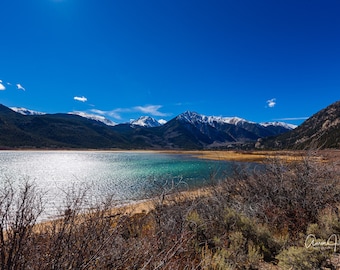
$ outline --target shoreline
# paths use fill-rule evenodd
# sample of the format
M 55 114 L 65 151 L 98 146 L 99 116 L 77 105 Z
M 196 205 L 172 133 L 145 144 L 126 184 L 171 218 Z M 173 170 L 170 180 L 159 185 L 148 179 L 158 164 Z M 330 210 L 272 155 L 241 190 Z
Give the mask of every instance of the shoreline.
M 154 210 L 158 203 L 165 205 L 170 205 L 176 202 L 182 202 L 188 199 L 194 199 L 210 195 L 212 191 L 208 187 L 196 188 L 198 189 L 187 190 L 170 193 L 165 195 L 162 202 L 160 202 L 159 197 L 153 197 L 151 198 L 132 201 L 128 203 L 120 204 L 113 206 L 105 212 L 103 218 L 112 218 L 124 216 L 129 216 L 131 217 L 135 215 L 146 214 Z M 37 232 L 46 226 L 51 226 L 55 222 L 62 222 L 63 218 L 63 215 L 60 215 L 43 220 L 37 222 L 34 229 Z M 91 210 L 88 212 L 78 214 L 76 219 L 80 220 L 86 217 L 91 214 Z
M 309 156 L 317 161 L 324 162 L 335 162 L 335 165 L 339 166 L 340 156 L 340 150 L 336 149 L 337 150 L 322 150 L 311 153 L 307 151 L 234 151 L 186 150 L 131 150 L 103 151 L 93 150 L 100 152 L 138 152 L 183 155 L 188 155 L 197 158 L 211 160 L 243 162 L 264 162 L 273 158 L 279 158 L 285 161 L 291 162 L 292 161 L 300 161 Z M 108 215 L 123 214 L 136 214 L 147 213 L 153 210 L 155 205 L 155 201 L 161 199 L 157 197 L 152 198 L 142 199 L 123 203 L 112 207 L 109 211 Z M 173 194 L 169 194 L 165 195 L 165 203 L 171 203 L 171 201 L 182 200 L 188 198 L 195 198 L 209 195 L 210 192 L 209 187 L 202 187 L 198 188 L 190 189 Z M 47 223 L 53 219 L 41 223 Z
M 263 162 L 269 159 L 278 158 L 288 162 L 299 161 L 306 157 L 311 157 L 322 162 L 332 162 L 340 160 L 340 149 L 307 150 L 187 150 L 147 149 L 75 149 L 30 149 L 25 148 L 21 149 L 0 149 L 0 153 L 3 152 L 52 152 L 86 152 L 119 153 L 127 153 L 131 152 L 140 153 L 170 154 L 177 155 L 185 155 L 200 159 L 223 161 L 246 162 Z
M 246 151 L 224 150 L 164 150 L 159 153 L 180 154 L 189 155 L 196 158 L 211 160 L 224 161 L 247 162 L 262 162 L 269 159 L 274 158 L 279 158 L 286 161 L 297 161 L 302 159 L 307 156 L 308 152 L 300 150 L 272 150 L 260 151 L 252 150 Z
M 301 150 L 266 151 L 231 151 L 189 150 L 173 150 L 151 151 L 156 153 L 177 154 L 181 154 L 193 156 L 193 157 L 211 160 L 243 162 L 264 162 L 269 159 L 274 158 L 278 158 L 288 162 L 300 161 L 309 156 L 316 161 L 321 162 L 330 163 L 335 162 L 336 166 L 340 167 L 340 149 L 333 149 L 331 150 L 322 150 L 310 152 Z M 147 213 L 154 208 L 154 201 L 158 198 L 143 199 L 145 200 L 134 201 L 125 205 L 115 207 L 111 210 L 116 213 L 123 210 L 127 213 L 134 214 Z M 208 186 L 184 191 L 173 194 L 166 195 L 165 201 L 172 201 L 209 195 L 211 191 Z
M 131 202 L 116 206 L 111 209 L 109 214 L 120 214 L 131 215 L 143 213 L 147 213 L 153 210 L 158 201 L 160 203 L 160 196 L 150 198 L 132 201 Z M 199 188 L 192 189 L 179 191 L 173 193 L 165 194 L 162 203 L 165 204 L 170 204 L 173 202 L 178 202 L 183 201 L 186 199 L 193 199 L 197 198 L 211 194 L 211 188 L 207 187 L 203 187 Z

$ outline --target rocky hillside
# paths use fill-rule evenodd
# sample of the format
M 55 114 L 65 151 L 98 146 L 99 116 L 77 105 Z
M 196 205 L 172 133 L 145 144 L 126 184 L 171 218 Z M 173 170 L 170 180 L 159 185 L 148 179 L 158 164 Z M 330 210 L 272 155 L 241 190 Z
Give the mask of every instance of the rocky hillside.
M 340 101 L 338 101 L 318 112 L 308 119 L 298 127 L 291 131 L 270 139 L 264 140 L 262 144 L 258 144 L 259 147 L 287 149 L 317 149 L 336 148 L 340 148 Z

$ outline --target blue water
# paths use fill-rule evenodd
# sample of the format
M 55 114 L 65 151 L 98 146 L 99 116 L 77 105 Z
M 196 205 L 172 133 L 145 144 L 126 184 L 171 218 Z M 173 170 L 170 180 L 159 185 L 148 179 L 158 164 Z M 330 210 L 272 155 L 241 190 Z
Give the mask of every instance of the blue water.
M 6 178 L 12 179 L 17 183 L 26 179 L 35 182 L 41 191 L 45 193 L 47 210 L 56 209 L 62 205 L 65 194 L 71 186 L 76 187 L 88 188 L 91 196 L 100 197 L 111 195 L 118 202 L 123 202 L 141 199 L 151 196 L 162 190 L 168 190 L 174 187 L 181 189 L 188 189 L 205 185 L 209 183 L 212 173 L 216 180 L 224 177 L 231 172 L 232 163 L 199 159 L 187 155 L 165 154 L 150 152 L 117 152 L 83 151 L 0 151 L 0 181 Z

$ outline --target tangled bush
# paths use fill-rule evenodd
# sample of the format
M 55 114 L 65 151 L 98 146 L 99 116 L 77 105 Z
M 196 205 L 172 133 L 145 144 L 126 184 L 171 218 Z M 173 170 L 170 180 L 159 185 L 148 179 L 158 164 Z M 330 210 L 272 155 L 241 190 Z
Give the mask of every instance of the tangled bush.
M 292 238 L 298 238 L 300 232 L 305 232 L 309 223 L 317 222 L 319 213 L 327 207 L 335 207 L 340 198 L 340 184 L 339 174 L 331 167 L 313 160 L 307 157 L 301 161 L 289 163 L 283 161 L 279 159 L 273 159 L 269 160 L 257 171 L 250 173 L 245 170 L 238 170 L 235 175 L 222 183 L 222 187 L 223 193 L 228 194 L 231 199 L 232 207 L 238 209 L 243 212 L 248 216 L 256 217 L 267 224 L 282 231 L 287 230 Z

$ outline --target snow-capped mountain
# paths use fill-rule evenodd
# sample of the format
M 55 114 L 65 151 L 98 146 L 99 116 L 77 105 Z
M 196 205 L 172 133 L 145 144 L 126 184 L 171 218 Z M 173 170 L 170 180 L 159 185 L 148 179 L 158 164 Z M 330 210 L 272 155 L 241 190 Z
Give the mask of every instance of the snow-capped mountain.
M 12 109 L 14 111 L 23 115 L 44 115 L 45 113 L 40 112 L 32 110 L 27 109 L 22 107 L 10 107 L 10 109 Z
M 130 123 L 120 124 L 112 127 L 87 119 L 88 118 L 103 122 L 110 125 L 114 125 L 113 121 L 106 121 L 103 116 L 91 115 L 84 113 L 74 113 L 86 118 L 76 117 L 70 114 L 61 113 L 53 114 L 46 114 L 22 108 L 15 107 L 9 108 L 0 103 L 0 118 L 1 122 L 0 129 L 1 138 L 0 143 L 5 149 L 30 148 L 63 149 L 67 148 L 112 149 L 251 149 L 259 148 L 306 149 L 313 147 L 317 149 L 330 148 L 339 148 L 339 122 L 340 100 L 315 114 L 299 126 L 278 122 L 254 123 L 238 117 L 226 117 L 206 116 L 191 112 L 185 112 L 172 119 L 161 126 L 153 128 L 134 128 Z
M 101 122 L 109 126 L 114 126 L 118 124 L 108 119 L 103 116 L 92 114 L 85 113 L 85 112 L 76 111 L 74 112 L 70 112 L 69 114 L 77 115 L 85 118 Z
M 77 115 L 85 118 L 101 122 L 109 126 L 114 126 L 118 124 L 108 119 L 103 116 L 92 114 L 87 114 L 89 113 L 74 111 L 76 112 L 70 112 L 69 114 Z M 14 111 L 23 115 L 45 115 L 46 113 L 36 111 L 28 109 L 21 107 L 10 107 L 10 109 Z
M 232 124 L 236 125 L 243 122 L 246 122 L 253 123 L 238 117 L 229 117 L 211 116 L 207 116 L 190 111 L 187 111 L 177 116 L 177 120 L 181 120 L 186 121 L 193 124 L 201 123 L 208 124 L 212 126 L 214 126 L 217 124 Z
M 289 130 L 295 129 L 298 126 L 282 122 L 269 122 L 257 123 L 250 121 L 244 119 L 239 117 L 206 116 L 195 112 L 190 111 L 186 111 L 175 118 L 177 120 L 186 122 L 197 126 L 208 125 L 214 128 L 220 129 L 222 124 L 222 126 L 227 124 L 242 127 L 248 129 L 252 126 L 260 126 L 266 128 L 281 128 Z M 131 126 L 138 126 L 150 128 L 151 127 L 158 127 L 163 125 L 167 123 L 167 121 L 162 119 L 157 121 L 155 118 L 148 116 L 142 116 L 137 119 L 129 121 Z M 101 122 L 109 126 L 114 126 L 119 124 L 112 121 L 100 115 L 86 113 L 84 112 L 76 111 L 74 112 L 69 112 L 69 113 L 93 120 Z M 43 115 L 47 113 L 45 113 L 32 110 L 21 107 L 11 107 L 12 110 L 23 115 Z
M 136 120 L 132 120 L 130 121 L 130 125 L 134 126 L 149 127 L 157 127 L 162 125 L 166 123 L 166 121 L 164 120 L 157 120 L 149 116 L 143 116 L 141 117 L 140 117 Z
M 283 122 L 264 122 L 259 124 L 265 127 L 272 126 L 280 126 L 288 129 L 292 129 L 290 130 L 297 128 L 297 125 L 295 125 Z
M 271 122 L 257 123 L 243 119 L 244 118 L 234 117 L 229 117 L 211 116 L 207 116 L 200 114 L 199 114 L 195 112 L 187 111 L 177 116 L 177 120 L 181 120 L 186 121 L 193 124 L 202 124 L 202 123 L 210 125 L 214 127 L 219 124 L 230 124 L 238 126 L 243 126 L 241 125 L 247 124 L 260 125 L 264 127 L 273 126 L 282 127 L 290 130 L 294 129 L 298 126 L 282 122 Z
M 207 116 L 196 113 L 196 112 L 187 111 L 174 118 L 195 137 L 200 137 L 201 144 L 205 145 L 205 147 L 220 145 L 228 145 L 236 143 L 255 141 L 260 138 L 268 137 L 277 135 L 291 130 L 293 126 L 283 123 L 269 123 L 261 124 L 245 120 L 245 119 L 237 117 L 233 117 Z

